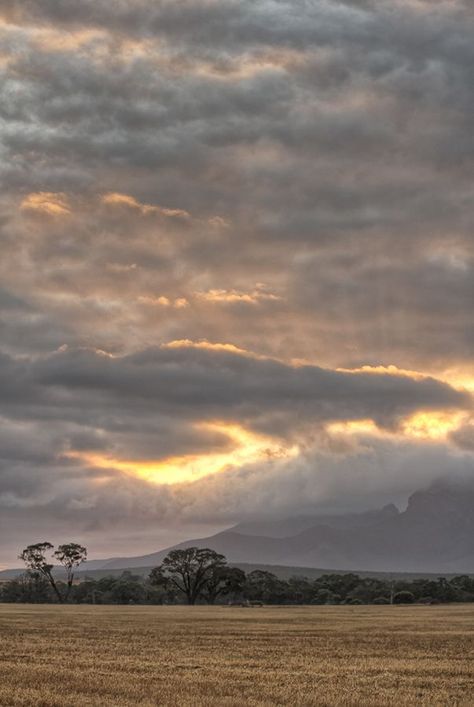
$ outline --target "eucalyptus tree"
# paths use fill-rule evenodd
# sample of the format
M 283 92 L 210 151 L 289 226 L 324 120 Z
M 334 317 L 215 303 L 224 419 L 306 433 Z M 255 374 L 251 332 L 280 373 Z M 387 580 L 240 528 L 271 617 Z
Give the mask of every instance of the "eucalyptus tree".
M 74 580 L 75 571 L 80 564 L 86 560 L 87 556 L 87 549 L 82 545 L 75 543 L 62 544 L 53 553 L 54 547 L 50 542 L 45 541 L 38 543 L 29 545 L 22 552 L 19 557 L 25 564 L 28 570 L 38 573 L 48 581 L 60 603 L 67 601 L 70 595 Z M 61 591 L 61 587 L 53 572 L 55 566 L 54 559 L 64 568 L 66 575 L 66 585 L 65 592 Z M 50 559 L 46 556 L 50 554 Z
M 150 583 L 156 586 L 171 586 L 178 590 L 185 595 L 188 604 L 193 605 L 203 593 L 209 583 L 216 573 L 227 566 L 225 557 L 211 549 L 205 548 L 190 547 L 190 548 L 173 550 L 166 556 L 161 565 L 153 569 L 150 575 Z

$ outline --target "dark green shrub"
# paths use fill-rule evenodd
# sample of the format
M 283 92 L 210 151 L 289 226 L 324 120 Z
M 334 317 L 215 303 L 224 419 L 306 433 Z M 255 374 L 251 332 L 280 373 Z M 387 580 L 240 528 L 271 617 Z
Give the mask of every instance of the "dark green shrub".
M 395 594 L 393 600 L 393 604 L 411 604 L 415 602 L 415 597 L 413 593 L 409 591 L 400 591 Z

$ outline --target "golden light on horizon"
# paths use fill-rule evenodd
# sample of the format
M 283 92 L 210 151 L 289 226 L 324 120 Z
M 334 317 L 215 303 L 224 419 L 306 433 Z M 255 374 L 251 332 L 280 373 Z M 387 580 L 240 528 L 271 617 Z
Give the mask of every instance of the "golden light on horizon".
M 468 418 L 467 413 L 456 411 L 434 411 L 430 412 L 419 412 L 404 420 L 401 427 L 404 434 L 410 437 L 435 440 L 442 439 L 462 425 Z
M 392 437 L 396 436 L 428 441 L 442 441 L 451 433 L 468 421 L 470 413 L 450 410 L 452 411 L 423 411 L 417 412 L 403 419 L 397 428 L 393 430 L 378 426 L 373 419 L 350 420 L 333 422 L 326 425 L 326 431 L 330 434 L 355 435 L 365 435 L 383 437 Z
M 216 432 L 226 435 L 234 444 L 233 448 L 225 451 L 183 455 L 154 460 L 144 460 L 118 459 L 111 456 L 90 452 L 71 451 L 66 453 L 65 457 L 79 460 L 94 468 L 115 470 L 153 483 L 169 485 L 190 482 L 221 472 L 233 467 L 238 467 L 264 460 L 295 457 L 299 451 L 297 446 L 287 446 L 268 436 L 254 433 L 235 423 L 214 422 L 197 424 L 197 428 L 209 432 Z

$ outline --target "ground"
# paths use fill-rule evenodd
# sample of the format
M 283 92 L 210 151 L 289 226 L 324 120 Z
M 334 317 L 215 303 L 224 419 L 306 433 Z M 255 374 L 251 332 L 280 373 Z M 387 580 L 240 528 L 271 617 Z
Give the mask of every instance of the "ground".
M 250 609 L 237 607 L 41 606 L 0 604 L 0 706 L 64 707 L 158 705 L 222 707 L 251 705 L 336 705 L 369 707 L 387 705 L 474 705 L 474 605 L 437 606 L 267 607 Z

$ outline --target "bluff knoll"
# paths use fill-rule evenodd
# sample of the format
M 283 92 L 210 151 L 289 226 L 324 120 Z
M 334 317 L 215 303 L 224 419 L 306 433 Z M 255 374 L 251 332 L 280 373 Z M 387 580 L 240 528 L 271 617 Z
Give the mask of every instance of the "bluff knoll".
M 209 547 L 224 554 L 230 562 L 310 567 L 322 567 L 345 570 L 453 573 L 474 572 L 474 485 L 439 482 L 426 489 L 415 492 L 409 499 L 407 509 L 401 512 L 391 504 L 379 510 L 364 513 L 326 516 L 320 515 L 308 515 L 269 521 L 265 520 L 242 524 L 206 538 L 192 539 L 175 546 L 181 548 L 190 546 Z M 117 558 L 87 562 L 88 569 L 110 569 L 148 567 L 159 564 L 172 547 L 140 557 Z

